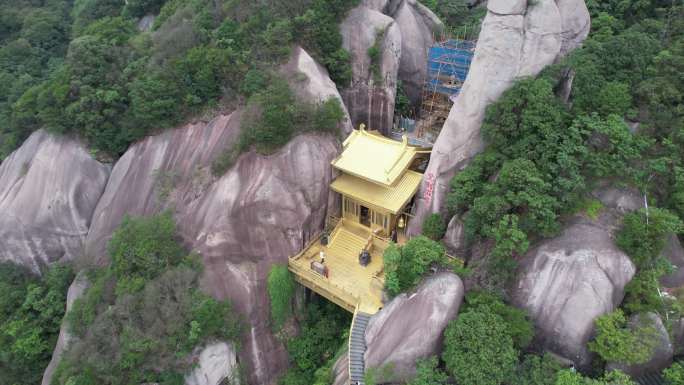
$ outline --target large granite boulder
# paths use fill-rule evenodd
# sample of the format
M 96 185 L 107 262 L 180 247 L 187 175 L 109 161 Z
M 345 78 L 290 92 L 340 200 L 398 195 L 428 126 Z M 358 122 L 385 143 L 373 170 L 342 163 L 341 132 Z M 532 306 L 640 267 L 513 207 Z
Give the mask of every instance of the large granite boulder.
M 458 257 L 463 258 L 466 250 L 466 242 L 465 225 L 462 219 L 457 216 L 453 216 L 451 220 L 449 221 L 446 232 L 444 236 L 443 241 L 449 252 Z
M 45 370 L 42 380 L 41 385 L 50 385 L 54 371 L 57 367 L 65 350 L 72 341 L 74 337 L 69 333 L 67 324 L 64 321 L 61 326 L 57 342 L 53 352 L 51 360 L 48 366 Z M 67 293 L 66 310 L 66 314 L 71 310 L 73 303 L 85 293 L 90 284 L 84 272 L 80 272 L 75 278 L 73 282 L 70 286 Z
M 606 368 L 608 370 L 619 370 L 633 377 L 638 377 L 648 373 L 660 372 L 663 369 L 671 365 L 673 357 L 673 345 L 670 340 L 669 334 L 660 317 L 654 313 L 648 313 L 646 314 L 636 314 L 631 317 L 628 323 L 628 328 L 635 329 L 645 327 L 653 328 L 655 334 L 656 344 L 652 353 L 647 361 L 641 364 L 625 365 L 625 364 L 609 362 Z
M 414 105 L 418 105 L 421 101 L 423 85 L 427 76 L 428 49 L 434 44 L 434 36 L 440 32 L 445 27 L 438 17 L 429 9 L 415 0 L 405 0 L 400 2 L 395 9 L 388 9 L 398 26 L 401 33 L 401 58 L 398 76 L 409 99 Z
M 573 361 L 576 366 L 586 368 L 592 359 L 586 346 L 594 330 L 594 322 L 597 317 L 612 311 L 620 304 L 624 296 L 624 289 L 635 273 L 635 267 L 626 254 L 616 246 L 609 228 L 602 223 L 582 218 L 576 218 L 557 237 L 542 241 L 527 252 L 520 263 L 516 285 L 511 290 L 512 299 L 516 305 L 525 309 L 534 321 L 537 332 L 537 343 L 548 350 Z
M 666 244 L 662 252 L 662 256 L 669 260 L 674 268 L 673 272 L 660 278 L 660 282 L 663 287 L 668 288 L 678 288 L 684 286 L 684 250 L 678 238 L 675 234 L 670 234 L 667 239 Z
M 241 343 L 240 360 L 249 375 L 248 383 L 269 384 L 287 367 L 287 357 L 283 346 L 273 335 L 268 325 L 269 315 L 266 279 L 270 266 L 275 262 L 284 263 L 289 255 L 295 254 L 324 223 L 328 198 L 328 186 L 331 180 L 330 163 L 338 151 L 338 142 L 333 136 L 305 135 L 297 137 L 274 155 L 264 156 L 251 152 L 242 155 L 228 172 L 219 178 L 213 177 L 209 170 L 212 161 L 222 150 L 221 143 L 229 144 L 239 125 L 240 112 L 222 115 L 207 124 L 194 124 L 147 139 L 131 147 L 115 166 L 109 183 L 97 210 L 88 239 L 88 249 L 101 265 L 107 263 L 104 252 L 107 240 L 125 215 L 150 215 L 170 208 L 173 212 L 185 244 L 202 255 L 205 267 L 201 285 L 206 292 L 219 299 L 230 299 L 247 324 L 247 331 Z M 159 175 L 170 176 L 172 182 L 158 182 Z
M 495 101 L 519 78 L 536 75 L 545 67 L 564 55 L 563 46 L 567 51 L 577 46 L 586 35 L 590 21 L 583 0 L 541 0 L 530 2 L 523 0 L 499 0 L 487 2 L 488 12 L 483 23 L 468 76 L 435 143 L 423 183 L 417 201 L 416 216 L 409 226 L 409 234 L 419 234 L 425 216 L 443 209 L 451 178 L 459 171 L 466 167 L 472 158 L 484 148 L 480 130 L 486 107 Z
M 447 325 L 457 314 L 464 295 L 464 288 L 461 279 L 452 273 L 440 273 L 426 279 L 414 293 L 404 293 L 396 297 L 370 320 L 365 335 L 367 350 L 365 354 L 366 368 L 380 368 L 390 365 L 393 369 L 392 381 L 401 382 L 409 381 L 415 374 L 417 360 L 441 353 L 443 332 Z M 334 369 L 335 377 L 335 385 L 342 385 L 348 383 L 348 371 L 345 356 L 339 360 Z M 377 381 L 384 381 L 380 377 Z
M 93 212 L 106 184 L 110 168 L 93 159 L 84 144 L 69 138 L 58 136 L 39 130 L 32 134 L 23 145 L 2 162 L 0 166 L 0 240 L 0 261 L 10 261 L 27 267 L 37 273 L 46 265 L 59 261 L 69 261 L 81 255 Z
M 252 151 L 242 154 L 228 171 L 220 176 L 213 176 L 210 170 L 212 162 L 232 145 L 238 134 L 242 115 L 239 110 L 230 114 L 218 116 L 209 122 L 198 122 L 148 138 L 132 146 L 115 166 L 105 192 L 96 210 L 87 244 L 87 252 L 101 264 L 107 263 L 105 256 L 106 243 L 125 215 L 148 215 L 169 209 L 174 213 L 180 234 L 188 247 L 202 255 L 205 267 L 201 285 L 206 292 L 219 299 L 230 299 L 236 310 L 244 317 L 247 326 L 238 355 L 250 384 L 271 384 L 287 368 L 287 357 L 284 347 L 274 336 L 268 324 L 269 314 L 266 278 L 272 263 L 286 263 L 288 256 L 296 253 L 323 227 L 330 197 L 329 186 L 332 178 L 330 164 L 339 151 L 339 141 L 332 135 L 307 134 L 296 137 L 276 153 L 266 156 Z M 295 56 L 282 72 L 287 79 L 301 79 L 291 87 L 308 102 L 316 102 L 327 89 L 328 80 L 318 78 L 318 66 L 292 64 L 309 62 L 304 52 L 295 50 Z M 305 73 L 307 80 L 291 72 L 295 69 L 300 73 L 303 68 L 317 69 Z
M 197 360 L 197 365 L 189 374 L 185 376 L 185 385 L 220 385 L 227 382 L 233 385 L 237 385 L 239 380 L 239 370 L 236 351 L 232 343 L 220 342 L 216 342 L 203 348 L 199 354 Z
M 402 45 L 402 36 L 394 20 L 378 11 L 365 6 L 361 4 L 350 11 L 339 27 L 343 38 L 343 47 L 351 53 L 352 59 L 352 79 L 351 84 L 343 89 L 342 96 L 351 116 L 352 123 L 355 127 L 362 123 L 367 125 L 371 129 L 387 133 L 393 124 L 394 105 L 396 93 L 397 81 Z M 375 45 L 379 50 L 378 57 L 372 61 L 368 50 Z
M 288 82 L 298 98 L 302 100 L 307 100 L 319 103 L 326 101 L 331 98 L 337 99 L 344 111 L 345 117 L 338 127 L 345 137 L 352 132 L 352 128 L 351 121 L 347 110 L 334 82 L 330 78 L 326 69 L 318 63 L 301 47 L 297 46 L 294 49 L 288 62 L 282 67 L 281 72 L 288 80 Z

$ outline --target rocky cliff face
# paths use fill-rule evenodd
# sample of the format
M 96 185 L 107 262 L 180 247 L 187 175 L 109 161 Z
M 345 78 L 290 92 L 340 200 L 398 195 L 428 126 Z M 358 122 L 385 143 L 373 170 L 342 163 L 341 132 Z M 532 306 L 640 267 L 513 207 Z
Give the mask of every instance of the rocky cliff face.
M 106 243 L 125 215 L 150 215 L 166 210 L 172 210 L 185 245 L 204 257 L 205 273 L 201 280 L 202 288 L 216 298 L 232 300 L 236 310 L 244 316 L 248 329 L 242 340 L 238 360 L 247 374 L 247 383 L 272 384 L 287 366 L 287 356 L 281 343 L 275 339 L 268 325 L 269 311 L 266 289 L 266 277 L 272 263 L 286 263 L 288 256 L 294 254 L 323 226 L 329 202 L 328 187 L 332 179 L 330 163 L 339 151 L 339 140 L 331 135 L 310 134 L 298 136 L 275 154 L 265 156 L 252 152 L 242 154 L 229 171 L 218 177 L 211 174 L 211 163 L 233 143 L 239 133 L 241 110 L 232 113 L 220 115 L 208 122 L 197 122 L 147 138 L 131 147 L 114 166 L 103 193 L 101 188 L 92 206 L 92 223 L 87 234 L 85 250 L 89 259 L 100 265 L 107 264 Z M 328 97 L 340 98 L 324 70 L 305 52 L 298 48 L 281 72 L 300 97 L 310 102 L 318 102 Z M 351 130 L 347 120 L 340 125 L 342 130 Z M 195 383 L 204 383 L 194 377 L 188 377 Z M 86 171 L 80 177 L 91 177 Z M 211 368 L 201 373 L 216 372 Z
M 275 340 L 268 326 L 269 314 L 265 282 L 271 264 L 286 262 L 288 256 L 297 252 L 313 233 L 323 226 L 328 200 L 328 185 L 331 180 L 330 163 L 338 151 L 337 140 L 331 136 L 306 135 L 297 137 L 276 154 L 269 156 L 248 153 L 241 156 L 233 168 L 220 178 L 214 179 L 208 170 L 213 156 L 221 151 L 220 143 L 228 143 L 238 130 L 240 113 L 220 117 L 207 124 L 195 124 L 150 138 L 131 147 L 113 169 L 110 181 L 97 209 L 88 239 L 88 251 L 94 256 L 104 256 L 106 242 L 125 215 L 151 215 L 167 208 L 172 209 L 185 243 L 204 257 L 205 273 L 201 283 L 204 290 L 219 299 L 230 299 L 238 312 L 244 315 L 249 329 L 242 342 L 240 360 L 250 375 L 250 383 L 268 384 L 285 369 L 287 361 L 283 346 Z M 172 181 L 167 184 L 158 182 L 160 175 L 169 175 Z
M 541 0 L 530 2 L 523 0 L 491 0 L 487 2 L 488 12 L 484 20 L 470 70 L 464 85 L 434 146 L 424 182 L 418 195 L 416 215 L 409 228 L 409 233 L 419 234 L 424 218 L 430 213 L 440 211 L 443 207 L 451 178 L 459 171 L 466 167 L 472 158 L 484 148 L 480 131 L 486 107 L 497 99 L 519 78 L 536 75 L 546 66 L 557 60 L 580 44 L 588 34 L 590 22 L 588 12 L 583 0 Z M 432 194 L 424 194 L 429 187 L 434 190 Z
M 67 324 L 63 323 L 61 326 L 57 342 L 53 352 L 51 360 L 43 375 L 41 385 L 50 385 L 54 371 L 59 363 L 62 355 L 74 337 L 69 333 Z M 84 273 L 79 273 L 70 286 L 67 293 L 66 312 L 70 310 L 74 302 L 84 294 L 90 284 Z
M 350 12 L 340 26 L 345 48 L 352 54 L 353 80 L 342 92 L 345 103 L 349 109 L 354 126 L 364 123 L 372 129 L 387 133 L 392 126 L 397 85 L 397 81 L 401 80 L 410 100 L 415 104 L 420 102 L 422 85 L 425 79 L 428 50 L 433 43 L 433 34 L 443 28 L 443 24 L 431 11 L 415 0 L 365 0 Z M 380 50 L 376 60 L 371 60 L 367 50 L 375 45 Z
M 340 27 L 343 38 L 343 46 L 352 54 L 352 83 L 342 91 L 343 98 L 350 112 L 353 125 L 357 126 L 362 123 L 371 129 L 387 132 L 392 126 L 397 83 L 397 76 L 401 54 L 401 48 L 402 36 L 396 24 L 392 18 L 366 6 L 360 5 L 350 11 Z M 368 52 L 370 48 L 375 46 L 378 50 L 377 58 L 371 59 Z
M 66 138 L 54 136 L 40 130 L 31 135 L 27 141 L 0 165 L 0 241 L 0 261 L 10 261 L 26 266 L 38 274 L 42 267 L 54 262 L 72 260 L 81 255 L 93 212 L 107 181 L 109 167 L 96 161 L 80 142 Z
M 572 361 L 576 366 L 586 368 L 590 364 L 591 356 L 586 346 L 594 330 L 594 319 L 613 310 L 621 303 L 624 296 L 624 289 L 635 273 L 635 267 L 626 254 L 615 245 L 613 234 L 622 214 L 640 207 L 640 196 L 634 191 L 607 187 L 593 193 L 606 208 L 596 220 L 577 216 L 567 226 L 559 236 L 543 241 L 528 251 L 520 263 L 517 282 L 511 291 L 513 302 L 526 310 L 534 321 L 537 332 L 537 342 L 540 346 Z
M 426 279 L 414 293 L 404 293 L 396 297 L 378 313 L 372 317 L 366 330 L 365 337 L 367 348 L 365 355 L 366 368 L 381 368 L 390 364 L 393 368 L 392 382 L 408 382 L 415 374 L 417 360 L 441 353 L 443 332 L 449 321 L 456 317 L 464 296 L 464 287 L 459 277 L 451 273 L 441 273 Z M 345 385 L 348 381 L 348 365 L 346 355 L 337 362 L 334 369 L 335 385 Z M 377 381 L 389 380 L 378 378 Z

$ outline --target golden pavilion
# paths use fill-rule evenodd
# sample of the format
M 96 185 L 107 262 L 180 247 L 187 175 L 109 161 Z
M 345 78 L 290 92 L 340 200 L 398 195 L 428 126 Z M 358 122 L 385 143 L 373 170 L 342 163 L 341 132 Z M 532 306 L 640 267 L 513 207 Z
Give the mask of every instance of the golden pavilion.
M 342 153 L 332 161 L 332 167 L 340 173 L 330 186 L 333 191 L 339 194 L 340 218 L 329 217 L 326 231 L 311 241 L 303 251 L 289 260 L 289 268 L 298 282 L 351 312 L 359 311 L 368 314 L 374 314 L 383 307 L 382 295 L 384 284 L 384 277 L 382 256 L 390 241 L 401 243 L 405 240 L 404 231 L 410 216 L 404 212 L 419 188 L 423 175 L 416 170 L 429 154 L 429 150 L 410 145 L 405 135 L 401 141 L 392 140 L 372 131 L 367 131 L 362 124 L 359 130 L 354 130 L 343 143 Z

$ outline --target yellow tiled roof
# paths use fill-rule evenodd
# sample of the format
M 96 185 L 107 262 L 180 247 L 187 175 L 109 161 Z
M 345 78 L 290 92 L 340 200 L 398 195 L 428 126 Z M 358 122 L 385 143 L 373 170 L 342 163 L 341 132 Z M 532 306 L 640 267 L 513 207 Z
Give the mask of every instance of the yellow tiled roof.
M 353 131 L 344 143 L 344 149 L 341 155 L 331 162 L 334 167 L 346 173 L 386 186 L 393 186 L 408 168 L 418 152 L 419 148 L 408 145 L 407 140 L 400 142 L 360 129 Z
M 422 174 L 408 169 L 397 182 L 394 186 L 382 186 L 351 175 L 345 174 L 340 175 L 331 185 L 332 190 L 364 203 L 384 209 L 394 214 L 398 213 L 417 191 L 422 178 Z

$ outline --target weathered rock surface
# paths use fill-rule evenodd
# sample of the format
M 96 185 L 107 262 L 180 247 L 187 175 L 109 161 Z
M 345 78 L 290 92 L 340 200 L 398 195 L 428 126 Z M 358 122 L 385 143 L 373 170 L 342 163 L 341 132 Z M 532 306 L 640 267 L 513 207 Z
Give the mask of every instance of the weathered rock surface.
M 462 220 L 459 217 L 455 216 L 449 221 L 443 241 L 448 250 L 454 255 L 462 257 L 466 247 L 465 226 Z
M 603 186 L 598 188 L 590 194 L 599 200 L 606 209 L 610 209 L 614 214 L 623 215 L 629 212 L 637 210 L 643 207 L 643 198 L 637 189 L 631 188 L 620 188 L 606 184 Z
M 230 384 L 238 385 L 238 368 L 237 357 L 233 343 L 218 342 L 206 346 L 200 353 L 198 358 L 197 367 L 189 374 L 185 378 L 185 385 L 220 385 L 224 380 L 228 379 Z
M 58 365 L 64 352 L 73 339 L 73 337 L 68 330 L 68 325 L 63 322 L 61 326 L 57 342 L 53 352 L 51 360 L 43 375 L 41 385 L 50 385 L 54 371 Z M 89 282 L 83 272 L 78 274 L 69 288 L 67 293 L 66 310 L 67 314 L 69 312 L 74 302 L 83 295 L 89 286 Z
M 313 101 L 320 103 L 332 98 L 337 99 L 345 113 L 345 119 L 340 123 L 338 127 L 344 136 L 348 135 L 352 129 L 351 121 L 347 110 L 334 82 L 330 78 L 326 69 L 318 63 L 302 48 L 297 46 L 293 50 L 292 54 L 288 62 L 283 68 L 281 72 L 288 78 L 288 82 L 299 99 Z
M 106 245 L 115 229 L 120 225 L 124 215 L 144 216 L 154 214 L 177 205 L 185 205 L 201 196 L 213 179 L 209 169 L 213 160 L 231 144 L 238 134 L 241 114 L 239 111 L 226 115 L 220 115 L 209 122 L 197 122 L 178 129 L 164 131 L 159 135 L 148 138 L 130 147 L 113 168 L 107 187 L 96 208 L 86 243 L 86 255 L 100 265 L 106 264 Z
M 373 9 L 361 5 L 351 10 L 340 26 L 343 42 L 343 47 L 351 53 L 352 59 L 352 83 L 342 91 L 344 101 L 349 111 L 353 125 L 357 127 L 361 123 L 366 124 L 369 128 L 386 133 L 392 127 L 398 72 L 402 46 L 402 35 L 393 19 Z M 380 53 L 376 61 L 372 62 L 368 52 L 374 45 L 378 47 Z
M 624 288 L 634 275 L 635 267 L 627 256 L 615 245 L 608 227 L 601 223 L 580 218 L 576 218 L 558 237 L 542 241 L 525 255 L 520 264 L 516 286 L 512 290 L 513 302 L 528 311 L 536 326 L 538 343 L 545 348 L 573 361 L 577 367 L 587 367 L 591 358 L 586 345 L 593 332 L 595 318 L 612 311 L 619 305 L 624 296 Z
M 401 34 L 401 58 L 398 77 L 402 82 L 404 90 L 412 103 L 417 105 L 421 100 L 421 91 L 427 75 L 427 67 L 428 51 L 434 42 L 434 35 L 443 29 L 444 25 L 432 11 L 415 0 L 404 0 L 391 14 L 398 26 Z
M 414 105 L 421 101 L 421 92 L 427 71 L 428 50 L 434 42 L 434 34 L 443 29 L 443 24 L 433 12 L 415 0 L 363 0 L 360 5 L 351 10 L 340 26 L 343 39 L 343 47 L 352 53 L 353 81 L 342 93 L 354 126 L 364 123 L 372 129 L 387 133 L 393 122 L 394 104 L 396 94 L 397 80 L 401 80 L 408 97 Z M 381 53 L 378 62 L 373 64 L 367 50 L 377 43 Z
M 672 234 L 667 237 L 667 242 L 662 252 L 662 256 L 668 259 L 673 265 L 675 270 L 671 273 L 660 278 L 661 285 L 667 288 L 677 288 L 684 285 L 684 249 L 676 235 Z
M 575 49 L 579 47 L 589 34 L 591 24 L 589 12 L 584 0 L 555 0 L 560 12 L 562 29 L 561 34 L 561 48 L 560 55 L 563 56 Z
M 496 100 L 519 78 L 536 75 L 546 66 L 552 63 L 572 48 L 578 46 L 586 35 L 589 24 L 589 17 L 582 0 L 540 0 L 535 2 L 498 0 L 487 2 L 488 12 L 484 20 L 468 77 L 433 148 L 431 159 L 417 201 L 416 218 L 410 223 L 409 234 L 419 234 L 424 219 L 428 214 L 442 210 L 451 179 L 454 174 L 465 168 L 472 158 L 484 148 L 480 130 L 486 107 Z
M 269 312 L 265 280 L 272 263 L 286 263 L 288 256 L 296 253 L 323 226 L 329 199 L 328 187 L 332 177 L 329 164 L 339 151 L 339 142 L 331 135 L 301 134 L 273 155 L 265 156 L 250 152 L 241 155 L 230 170 L 220 177 L 214 177 L 209 170 L 213 160 L 234 141 L 239 131 L 241 112 L 237 111 L 228 115 L 221 115 L 207 123 L 199 122 L 149 138 L 131 147 L 115 166 L 105 192 L 97 208 L 88 238 L 87 249 L 91 257 L 102 257 L 109 237 L 125 215 L 149 215 L 167 209 L 172 209 L 185 244 L 202 255 L 206 269 L 201 284 L 204 290 L 218 299 L 230 299 L 237 311 L 243 315 L 247 325 L 247 332 L 243 336 L 239 356 L 250 384 L 271 384 L 287 368 L 287 357 L 283 346 L 273 335 L 268 324 Z M 311 75 L 307 74 L 309 81 L 292 86 L 304 95 L 320 95 L 322 82 Z M 295 74 L 285 73 L 286 78 L 293 79 Z M 101 264 L 107 259 L 99 258 Z
M 440 273 L 426 279 L 414 293 L 398 295 L 378 313 L 372 317 L 366 330 L 365 338 L 367 346 L 365 357 L 366 368 L 379 368 L 389 364 L 393 366 L 393 381 L 402 382 L 410 380 L 415 374 L 416 360 L 441 353 L 443 332 L 447 325 L 457 314 L 464 295 L 464 290 L 462 280 L 452 273 Z M 348 380 L 348 370 L 343 357 L 335 367 L 336 385 L 346 384 Z
M 667 367 L 672 363 L 673 353 L 673 346 L 670 340 L 668 332 L 659 316 L 653 313 L 649 313 L 642 315 L 633 315 L 629 321 L 629 328 L 634 329 L 641 327 L 650 327 L 654 328 L 656 334 L 654 337 L 657 341 L 655 348 L 648 361 L 642 364 L 628 365 L 613 363 L 608 363 L 606 369 L 609 370 L 619 370 L 633 377 L 638 377 L 647 373 L 658 372 Z
M 82 144 L 74 140 L 49 134 L 42 129 L 32 134 L 23 145 L 8 157 L 0 166 L 0 242 L 0 261 L 11 261 L 25 266 L 38 273 L 42 267 L 57 261 L 69 261 L 81 255 L 93 212 L 106 184 L 110 168 L 96 161 Z

